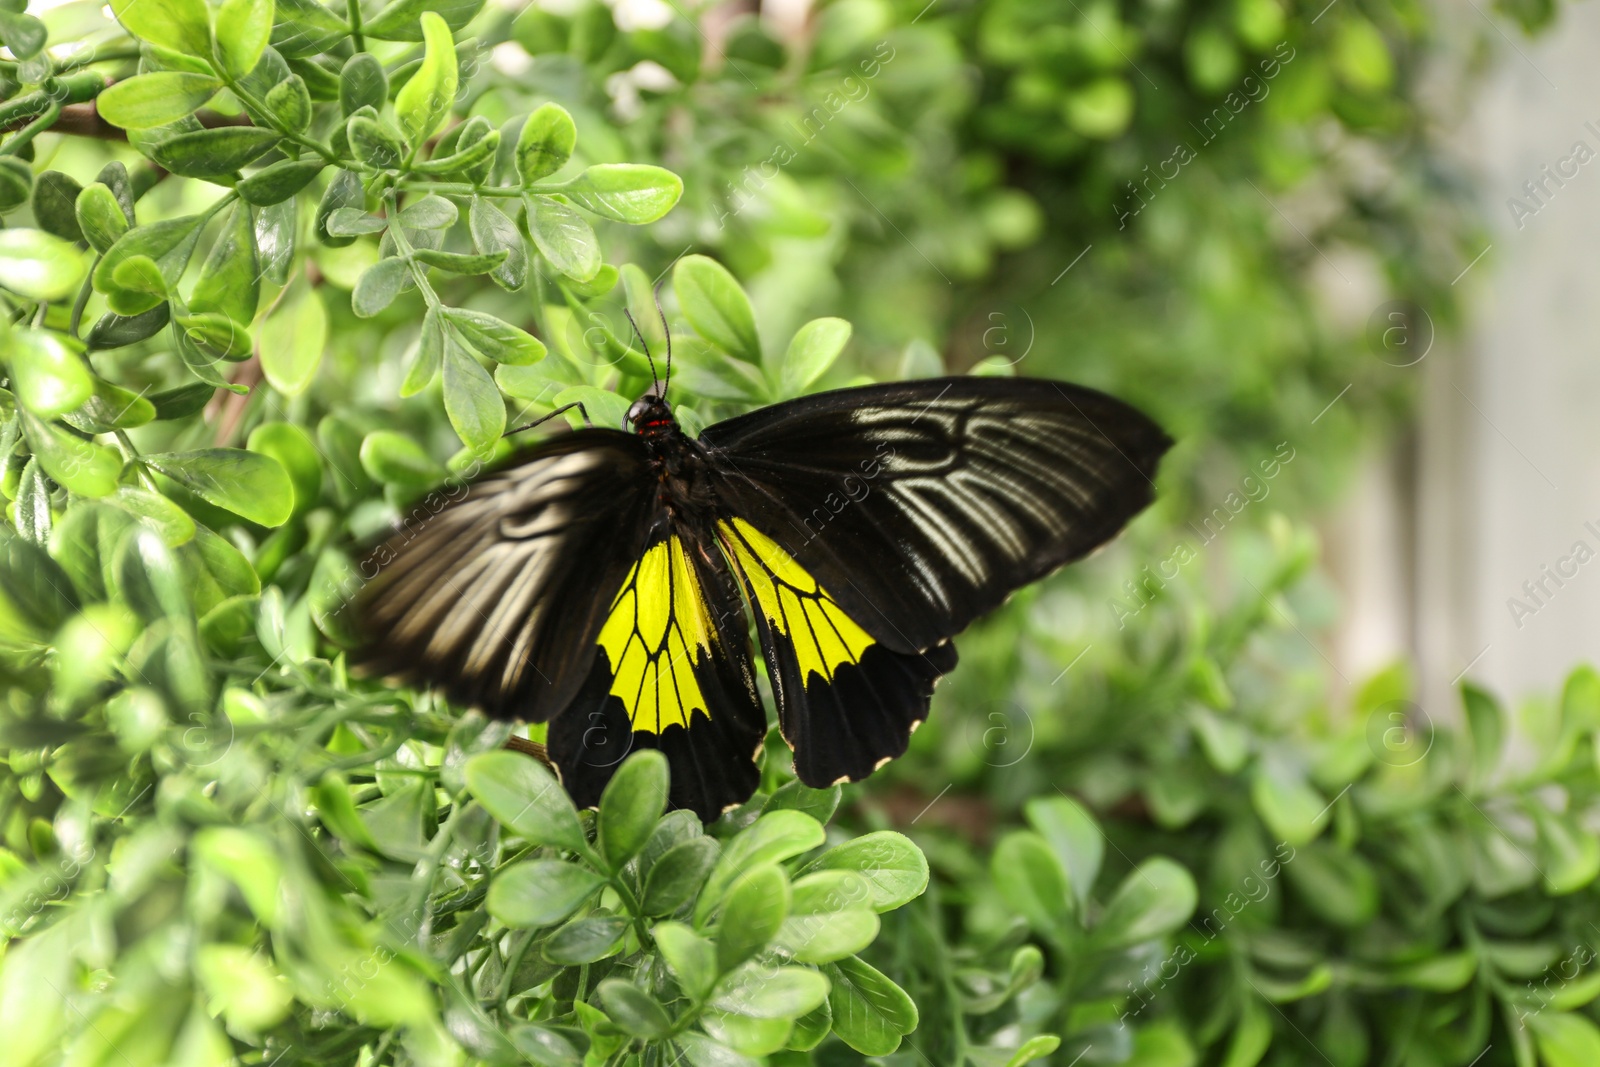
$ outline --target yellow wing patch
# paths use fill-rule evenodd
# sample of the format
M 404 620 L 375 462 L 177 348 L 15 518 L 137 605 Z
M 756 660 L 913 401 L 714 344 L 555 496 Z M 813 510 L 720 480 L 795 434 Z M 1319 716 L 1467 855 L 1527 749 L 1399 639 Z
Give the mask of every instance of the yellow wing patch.
M 793 645 L 803 681 L 814 673 L 830 684 L 840 665 L 857 663 L 874 640 L 836 604 L 834 600 L 794 558 L 743 519 L 719 523 L 722 540 L 731 551 L 754 604 Z
M 687 728 L 695 711 L 710 714 L 694 670 L 697 656 L 709 654 L 712 627 L 705 597 L 680 540 L 674 536 L 651 547 L 631 570 L 613 604 L 598 640 L 614 673 L 610 693 L 622 700 L 634 730 L 660 734 L 673 723 Z

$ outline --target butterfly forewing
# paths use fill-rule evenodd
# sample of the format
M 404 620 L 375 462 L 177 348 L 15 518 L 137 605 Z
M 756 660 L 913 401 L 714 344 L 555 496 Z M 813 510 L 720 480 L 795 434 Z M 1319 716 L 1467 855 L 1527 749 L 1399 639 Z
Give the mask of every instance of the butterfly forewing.
M 719 470 L 718 491 L 728 512 L 751 520 L 829 589 L 833 597 L 876 639 L 902 652 L 926 651 L 998 605 L 1011 592 L 1082 556 L 1111 537 L 1152 498 L 1154 470 L 1170 441 L 1153 422 L 1126 404 L 1090 390 L 1038 380 L 963 378 L 846 389 L 782 404 L 712 426 L 703 433 Z
M 360 594 L 360 613 L 369 638 L 357 658 L 370 670 L 434 685 L 462 705 L 479 706 L 492 715 L 543 722 L 567 707 L 586 678 L 609 601 L 638 556 L 659 505 L 653 493 L 645 449 L 636 436 L 616 431 L 590 430 L 566 436 L 522 464 L 460 489 L 459 497 L 445 490 L 438 508 L 426 501 L 410 509 L 398 532 L 362 561 L 362 574 L 373 577 Z

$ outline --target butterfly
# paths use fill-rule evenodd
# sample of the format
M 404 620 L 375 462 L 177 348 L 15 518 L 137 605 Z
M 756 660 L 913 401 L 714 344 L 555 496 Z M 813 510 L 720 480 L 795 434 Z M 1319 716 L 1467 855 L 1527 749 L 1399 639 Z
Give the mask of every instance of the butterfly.
M 624 429 L 589 427 L 554 435 L 395 534 L 363 562 L 359 613 L 368 638 L 356 659 L 369 670 L 433 686 L 452 700 L 495 716 L 548 724 L 546 756 L 579 806 L 593 806 L 622 759 L 636 748 L 659 748 L 670 762 L 670 804 L 710 820 L 754 794 L 768 721 L 758 690 L 748 616 L 752 616 L 780 727 L 799 779 L 814 788 L 864 778 L 906 750 L 911 733 L 926 718 L 935 683 L 958 662 L 952 638 L 1015 591 L 1107 542 L 1153 498 L 1153 474 L 1171 440 L 1151 419 L 1119 400 L 1086 388 L 1036 378 L 956 377 L 847 388 L 774 404 L 709 426 L 696 438 L 684 434 L 666 397 L 669 373 L 631 404 Z

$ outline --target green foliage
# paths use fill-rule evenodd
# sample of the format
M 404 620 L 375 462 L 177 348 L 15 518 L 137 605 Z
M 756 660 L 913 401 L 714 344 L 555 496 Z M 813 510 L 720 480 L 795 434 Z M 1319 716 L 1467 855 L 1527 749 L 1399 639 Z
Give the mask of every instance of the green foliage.
M 1409 376 L 1316 292 L 1358 271 L 1450 326 L 1454 276 L 1480 245 L 1413 90 L 1422 69 L 1453 64 L 1416 5 L 1163 4 L 835 0 L 797 29 L 723 5 L 631 20 L 596 2 L 511 8 L 469 0 L 328 6 L 309 0 L 138 0 L 31 15 L 0 2 L 0 365 L 0 755 L 0 1023 L 7 1064 L 544 1065 L 938 1064 L 1586 1064 L 1596 1061 L 1599 674 L 1575 671 L 1560 698 L 1509 710 L 1468 684 L 1456 709 L 1419 709 L 1400 667 L 1335 698 L 1316 645 L 1334 614 L 1311 540 L 1277 509 L 1331 496 L 1356 450 L 1405 407 Z M 618 426 L 671 337 L 674 403 L 686 428 L 823 387 L 946 372 L 1069 376 L 1137 400 L 1181 437 L 1153 513 L 1098 559 L 1023 592 L 961 640 L 962 661 L 906 757 L 861 786 L 803 788 L 774 740 L 757 797 L 710 826 L 664 808 L 666 767 L 650 753 L 626 761 L 595 812 L 578 812 L 542 764 L 505 747 L 512 727 L 345 669 L 361 548 L 394 524 L 426 519 L 511 448 L 502 432 L 576 401 L 596 424 Z M 1549 20 L 1551 4 L 1510 4 L 1526 26 Z

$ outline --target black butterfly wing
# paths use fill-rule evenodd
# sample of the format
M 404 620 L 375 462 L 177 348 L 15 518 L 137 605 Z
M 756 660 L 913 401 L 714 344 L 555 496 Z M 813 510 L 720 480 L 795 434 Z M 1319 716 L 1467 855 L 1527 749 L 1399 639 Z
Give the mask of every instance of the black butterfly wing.
M 841 390 L 766 408 L 706 429 L 719 500 L 728 518 L 718 531 L 755 611 L 785 738 L 794 749 L 797 775 L 813 786 L 862 777 L 905 750 L 911 732 L 926 714 L 934 683 L 956 663 L 951 637 L 1014 591 L 1107 541 L 1151 499 L 1155 466 L 1171 441 L 1152 421 L 1124 403 L 1090 390 L 1038 380 L 956 378 Z
M 1152 499 L 1155 466 L 1172 442 L 1154 422 L 1131 406 L 1096 391 L 1045 380 L 965 377 L 876 385 L 824 393 L 772 406 L 708 427 L 704 432 L 718 476 L 716 491 L 728 514 L 745 517 L 810 572 L 875 639 L 901 652 L 922 652 L 959 632 L 1014 591 L 1085 555 L 1112 537 Z
M 641 553 L 660 511 L 644 445 L 635 435 L 603 428 L 565 434 L 531 452 L 523 462 L 475 483 L 431 495 L 407 514 L 399 531 L 366 557 L 360 572 L 370 580 L 358 595 L 357 610 L 367 640 L 355 658 L 364 669 L 432 685 L 454 701 L 499 717 L 546 721 L 569 706 L 589 674 L 610 601 Z
M 708 532 L 664 523 L 624 580 L 598 636 L 599 652 L 574 703 L 551 723 L 547 749 L 570 793 L 581 806 L 594 805 L 622 758 L 637 748 L 658 748 L 669 758 L 671 807 L 692 809 L 706 822 L 750 797 L 760 781 L 756 760 L 768 727 L 754 680 L 750 642 L 738 590 L 720 550 Z

